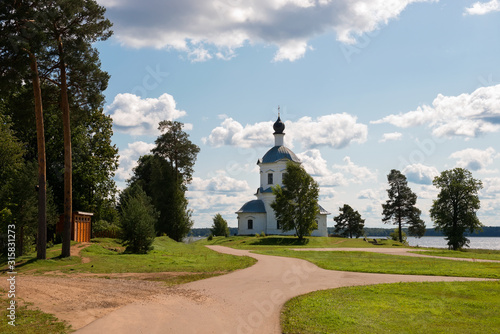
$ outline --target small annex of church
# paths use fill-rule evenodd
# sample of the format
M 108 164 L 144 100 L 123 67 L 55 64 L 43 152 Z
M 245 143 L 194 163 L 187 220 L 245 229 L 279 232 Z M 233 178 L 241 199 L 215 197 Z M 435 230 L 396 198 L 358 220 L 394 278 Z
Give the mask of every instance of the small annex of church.
M 278 185 L 283 186 L 282 181 L 283 173 L 286 173 L 286 165 L 288 161 L 292 161 L 301 164 L 300 159 L 288 148 L 284 146 L 284 134 L 285 125 L 278 114 L 278 120 L 273 124 L 274 132 L 275 144 L 257 163 L 260 169 L 260 185 L 255 195 L 257 199 L 246 203 L 236 212 L 238 219 L 238 235 L 251 235 L 264 232 L 267 235 L 291 235 L 295 234 L 295 230 L 284 232 L 281 230 L 276 219 L 274 211 L 271 207 L 271 203 L 275 201 L 275 196 L 272 192 L 272 187 Z M 317 220 L 318 228 L 312 232 L 312 236 L 328 236 L 327 225 L 327 217 L 330 213 L 320 206 L 320 212 L 317 216 Z

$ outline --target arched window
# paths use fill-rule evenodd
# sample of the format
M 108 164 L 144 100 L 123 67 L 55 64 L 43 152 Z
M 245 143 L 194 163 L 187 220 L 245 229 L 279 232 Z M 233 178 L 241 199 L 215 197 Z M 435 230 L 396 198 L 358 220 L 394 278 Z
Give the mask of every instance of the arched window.
M 248 229 L 251 230 L 253 229 L 253 221 L 254 220 L 250 219 L 248 221 Z

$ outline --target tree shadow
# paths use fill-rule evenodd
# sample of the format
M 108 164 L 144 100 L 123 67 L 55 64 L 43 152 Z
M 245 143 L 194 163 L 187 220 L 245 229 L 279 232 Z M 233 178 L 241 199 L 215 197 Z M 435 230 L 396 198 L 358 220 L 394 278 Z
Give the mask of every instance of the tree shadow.
M 248 244 L 250 245 L 265 246 L 301 246 L 306 245 L 309 243 L 309 239 L 304 238 L 301 240 L 297 238 L 275 237 L 268 237 L 264 238 L 260 238 Z

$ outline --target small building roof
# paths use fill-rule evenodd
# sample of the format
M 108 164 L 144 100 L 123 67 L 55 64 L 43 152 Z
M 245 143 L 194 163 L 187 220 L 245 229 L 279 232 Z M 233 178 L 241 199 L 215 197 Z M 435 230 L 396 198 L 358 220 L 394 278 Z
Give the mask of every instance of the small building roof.
M 259 162 L 262 163 L 273 163 L 280 160 L 285 159 L 286 159 L 299 163 L 301 162 L 299 158 L 291 150 L 284 146 L 275 146 L 269 150 Z
M 266 213 L 266 211 L 264 203 L 262 200 L 253 200 L 244 204 L 236 213 Z
M 318 203 L 320 210 L 320 214 L 330 215 L 331 213 L 329 212 L 320 205 Z

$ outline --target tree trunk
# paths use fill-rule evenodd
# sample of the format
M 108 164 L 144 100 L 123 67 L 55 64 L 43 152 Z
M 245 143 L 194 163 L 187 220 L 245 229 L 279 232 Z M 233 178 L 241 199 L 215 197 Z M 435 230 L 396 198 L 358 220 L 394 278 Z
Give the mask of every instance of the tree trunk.
M 72 212 L 72 164 L 71 141 L 70 114 L 67 88 L 66 65 L 65 67 L 63 46 L 61 37 L 59 35 L 58 42 L 58 46 L 60 66 L 61 94 L 61 106 L 63 122 L 64 142 L 64 222 L 62 246 L 62 250 L 61 257 L 70 257 L 71 226 Z
M 35 105 L 36 126 L 37 132 L 38 167 L 38 225 L 37 248 L 37 259 L 46 259 L 47 226 L 46 213 L 46 163 L 45 144 L 43 112 L 40 82 L 36 58 L 34 54 L 30 52 L 30 65 L 32 73 L 33 88 Z

